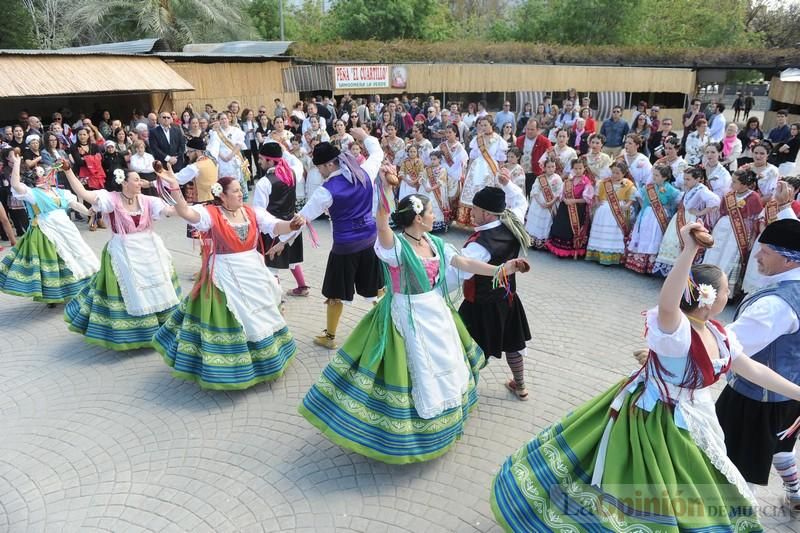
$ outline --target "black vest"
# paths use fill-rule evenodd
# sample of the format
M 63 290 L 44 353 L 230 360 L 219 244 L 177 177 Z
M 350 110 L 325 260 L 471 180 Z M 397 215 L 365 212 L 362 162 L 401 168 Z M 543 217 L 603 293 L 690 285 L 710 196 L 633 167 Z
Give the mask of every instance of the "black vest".
M 295 186 L 288 186 L 275 176 L 274 171 L 270 171 L 261 179 L 268 179 L 271 184 L 271 191 L 267 211 L 275 217 L 286 221 L 291 220 L 295 213 L 296 195 L 296 191 Z
M 477 243 L 485 248 L 491 254 L 488 263 L 494 265 L 500 265 L 509 260 L 518 257 L 520 249 L 520 244 L 509 229 L 502 224 L 496 227 L 478 232 L 476 236 L 468 241 Z M 475 303 L 497 302 L 505 298 L 506 289 L 501 287 L 492 289 L 492 277 L 475 275 L 465 282 L 463 290 L 465 300 Z M 516 291 L 515 274 L 509 276 L 510 289 L 512 293 Z

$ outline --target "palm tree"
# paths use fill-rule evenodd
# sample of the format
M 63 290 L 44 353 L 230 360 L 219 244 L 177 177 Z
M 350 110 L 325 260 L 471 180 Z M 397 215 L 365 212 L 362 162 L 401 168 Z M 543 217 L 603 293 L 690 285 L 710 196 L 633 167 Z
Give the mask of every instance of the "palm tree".
M 114 26 L 118 28 L 118 33 L 136 36 L 145 35 L 164 39 L 173 50 L 179 50 L 185 44 L 192 42 L 201 42 L 216 38 L 249 38 L 254 31 L 248 22 L 243 21 L 242 14 L 246 0 L 83 0 L 75 13 L 78 19 L 90 27 L 103 27 Z

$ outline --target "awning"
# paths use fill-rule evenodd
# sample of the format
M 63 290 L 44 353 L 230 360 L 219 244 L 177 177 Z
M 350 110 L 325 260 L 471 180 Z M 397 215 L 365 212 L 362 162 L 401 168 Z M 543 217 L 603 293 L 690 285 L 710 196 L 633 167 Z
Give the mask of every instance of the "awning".
M 189 91 L 194 89 L 190 83 L 180 76 L 159 58 L 135 56 L 83 55 L 17 55 L 5 53 L 0 55 L 0 97 L 35 97 L 39 96 L 108 93 L 142 93 L 176 91 Z

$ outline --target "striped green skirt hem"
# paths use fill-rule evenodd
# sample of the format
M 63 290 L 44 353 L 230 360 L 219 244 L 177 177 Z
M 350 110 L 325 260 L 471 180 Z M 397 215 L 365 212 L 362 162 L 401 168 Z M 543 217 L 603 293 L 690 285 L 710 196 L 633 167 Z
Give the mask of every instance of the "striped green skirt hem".
M 402 337 L 392 325 L 382 356 L 368 367 L 367 361 L 379 343 L 380 329 L 376 317 L 378 308 L 373 308 L 356 327 L 348 339 L 303 399 L 298 411 L 328 438 L 337 445 L 373 459 L 392 464 L 405 464 L 430 460 L 445 454 L 462 435 L 469 414 L 478 402 L 477 384 L 479 370 L 485 363 L 482 352 L 469 335 L 455 312 L 454 317 L 464 352 L 464 364 L 470 368 L 469 384 L 460 406 L 448 409 L 432 419 L 422 419 L 417 414 L 411 392 L 412 385 Z
M 296 344 L 286 325 L 266 338 L 255 341 L 248 341 L 241 325 L 228 309 L 224 293 L 211 284 L 210 291 L 203 287 L 196 296 L 189 295 L 183 300 L 153 337 L 153 346 L 163 357 L 165 363 L 173 369 L 172 373 L 175 377 L 195 382 L 204 389 L 221 390 L 242 390 L 263 382 L 275 380 L 284 374 L 296 352 Z
M 88 281 L 89 278 L 77 279 L 58 254 L 54 244 L 50 242 L 37 226 L 31 226 L 10 251 L 0 262 L 0 291 L 17 296 L 32 298 L 37 302 L 52 303 L 62 303 L 74 297 Z
M 168 319 L 177 307 L 177 305 L 159 312 L 138 316 L 128 314 L 118 281 L 113 269 L 107 248 L 102 252 L 100 269 L 83 288 L 65 307 L 64 319 L 71 331 L 84 335 L 86 342 L 116 351 L 123 351 L 151 347 L 153 337 L 158 330 Z M 173 269 L 172 284 L 178 296 L 181 292 L 177 276 Z

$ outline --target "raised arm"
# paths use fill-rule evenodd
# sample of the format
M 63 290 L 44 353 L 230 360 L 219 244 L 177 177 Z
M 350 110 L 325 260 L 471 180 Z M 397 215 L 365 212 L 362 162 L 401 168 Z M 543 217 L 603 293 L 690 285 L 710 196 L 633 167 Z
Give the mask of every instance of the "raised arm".
M 74 173 L 67 160 L 62 160 L 62 166 L 65 174 L 74 193 L 82 200 L 90 204 L 94 205 L 97 200 L 98 194 L 95 192 L 87 190 Z
M 21 183 L 20 174 L 20 169 L 22 162 L 22 157 L 14 152 L 11 152 L 12 166 L 12 172 L 10 177 L 11 187 L 17 194 L 22 195 L 27 194 L 27 186 Z
M 385 208 L 382 202 L 379 201 L 376 216 L 376 221 L 378 232 L 378 237 L 381 247 L 388 250 L 393 248 L 395 239 L 394 234 L 389 225 L 389 213 Z M 396 167 L 389 162 L 381 166 L 379 174 L 380 180 L 375 186 L 384 187 L 383 180 L 385 176 L 396 176 Z
M 661 331 L 666 334 L 671 334 L 678 329 L 682 313 L 679 306 L 688 282 L 691 267 L 699 247 L 697 243 L 691 235 L 691 230 L 706 231 L 702 223 L 694 222 L 683 227 L 680 232 L 682 238 L 685 245 L 677 259 L 673 268 L 670 272 L 662 286 L 659 298 L 658 309 L 658 324 Z
M 170 165 L 166 165 L 166 168 L 161 171 L 157 176 L 167 185 L 169 193 L 176 203 L 174 206 L 175 213 L 190 224 L 196 224 L 201 221 L 201 216 L 188 205 L 183 196 L 176 177 L 172 170 Z
M 459 255 L 455 255 L 451 261 L 451 265 L 460 270 L 474 274 L 491 277 L 494 275 L 498 268 L 497 266 L 474 259 Z M 530 265 L 527 260 L 520 258 L 514 258 L 504 263 L 507 274 L 522 273 L 527 273 L 530 269 Z

